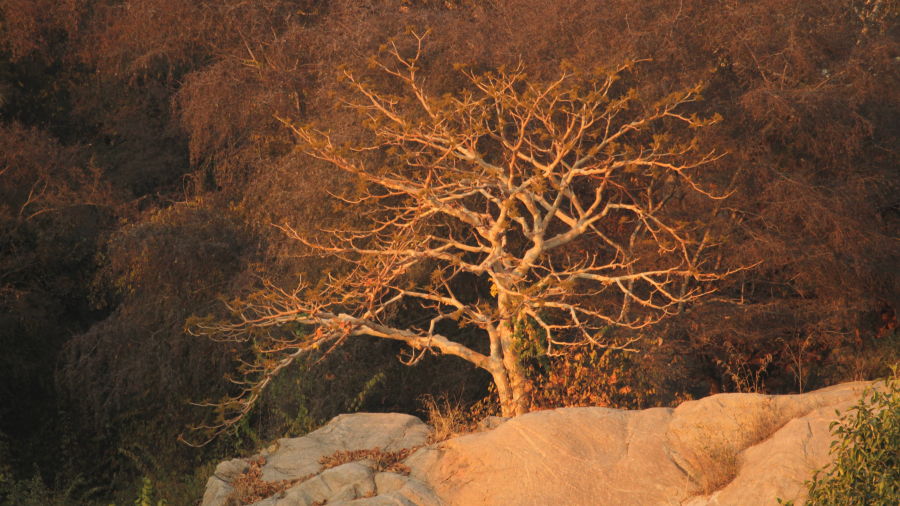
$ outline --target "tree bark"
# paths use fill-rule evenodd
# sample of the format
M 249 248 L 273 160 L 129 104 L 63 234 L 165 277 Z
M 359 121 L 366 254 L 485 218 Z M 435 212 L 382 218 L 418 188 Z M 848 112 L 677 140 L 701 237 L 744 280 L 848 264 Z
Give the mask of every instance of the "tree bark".
M 510 385 L 505 366 L 502 363 L 494 364 L 494 369 L 490 371 L 495 385 L 496 386 L 501 409 L 501 415 L 507 417 L 516 416 L 513 390 Z
M 511 323 L 502 323 L 499 333 L 502 352 L 504 373 L 509 386 L 509 394 L 504 411 L 504 416 L 517 416 L 527 413 L 530 409 L 530 396 L 526 378 L 516 349 Z
M 518 416 L 527 413 L 530 409 L 530 396 L 526 387 L 526 380 L 520 366 L 510 372 L 505 364 L 501 364 L 497 369 L 491 372 L 494 382 L 496 386 L 501 407 L 501 412 L 502 416 L 509 417 Z

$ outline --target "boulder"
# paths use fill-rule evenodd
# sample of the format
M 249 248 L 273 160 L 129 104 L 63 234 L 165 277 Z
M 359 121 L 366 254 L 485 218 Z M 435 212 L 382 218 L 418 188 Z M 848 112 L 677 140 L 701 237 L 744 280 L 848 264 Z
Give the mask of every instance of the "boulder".
M 327 504 L 331 505 L 375 495 L 375 484 L 372 469 L 363 463 L 351 462 L 327 470 L 288 489 L 284 492 L 254 504 L 258 506 L 287 506 L 303 504 Z
M 212 476 L 208 479 L 204 495 L 202 501 L 202 505 L 225 505 L 233 490 L 230 484 L 238 475 L 246 471 L 249 467 L 248 461 L 243 459 L 232 459 L 218 464 Z
M 339 415 L 321 428 L 303 437 L 279 439 L 275 448 L 266 456 L 267 462 L 263 469 L 262 479 L 270 481 L 295 479 L 321 471 L 323 467 L 319 460 L 338 451 L 348 451 L 378 448 L 387 452 L 392 452 L 424 445 L 432 430 L 418 418 L 410 415 L 393 413 L 358 413 L 350 415 Z
M 722 394 L 684 403 L 676 408 L 656 408 L 634 411 L 599 408 L 566 408 L 534 412 L 511 419 L 493 419 L 482 425 L 485 430 L 424 447 L 430 430 L 416 417 L 393 414 L 340 415 L 321 429 L 301 438 L 280 440 L 275 448 L 264 454 L 263 480 L 301 480 L 282 493 L 256 504 L 281 506 L 318 504 L 368 506 L 407 505 L 534 505 L 557 504 L 586 505 L 772 505 L 778 498 L 802 503 L 811 473 L 829 462 L 830 423 L 837 418 L 835 410 L 844 411 L 857 403 L 868 383 L 858 381 L 800 395 Z M 340 450 L 375 449 L 390 451 L 417 449 L 396 469 L 377 469 L 374 462 L 364 459 L 323 471 L 319 459 Z M 241 461 L 221 463 L 209 483 L 203 506 L 220 506 L 228 495 L 227 480 L 240 472 Z
M 374 492 L 363 483 L 367 480 L 360 477 L 358 467 L 341 466 L 322 472 L 324 467 L 319 460 L 340 451 L 366 450 L 377 448 L 389 453 L 424 445 L 432 430 L 419 419 L 411 415 L 391 413 L 359 413 L 351 415 L 340 415 L 321 428 L 303 437 L 279 439 L 274 445 L 257 456 L 246 459 L 234 459 L 220 464 L 208 482 L 201 506 L 224 506 L 233 489 L 229 484 L 235 477 L 249 467 L 249 462 L 260 457 L 265 458 L 261 478 L 266 481 L 301 480 L 290 488 L 283 498 L 270 498 L 260 504 L 311 504 L 317 501 L 327 500 L 333 505 L 335 498 L 331 492 L 349 500 L 349 491 L 340 492 L 347 487 L 354 487 L 360 497 Z M 368 481 L 373 481 L 369 471 Z

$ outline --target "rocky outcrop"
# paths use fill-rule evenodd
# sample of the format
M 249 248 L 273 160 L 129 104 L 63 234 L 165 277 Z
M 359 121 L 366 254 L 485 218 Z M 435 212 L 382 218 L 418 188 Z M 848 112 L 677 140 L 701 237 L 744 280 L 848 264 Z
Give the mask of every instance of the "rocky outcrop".
M 280 494 L 256 504 L 285 506 L 343 501 L 374 495 L 377 476 L 368 462 L 349 463 L 326 470 L 321 460 L 338 452 L 346 451 L 378 449 L 384 452 L 394 452 L 410 449 L 424 445 L 431 431 L 422 421 L 412 415 L 360 413 L 352 415 L 340 415 L 321 428 L 301 438 L 280 439 L 272 446 L 251 459 L 234 459 L 219 464 L 209 481 L 202 502 L 203 506 L 224 506 L 234 490 L 231 484 L 237 476 L 248 470 L 251 461 L 263 460 L 261 479 L 266 481 L 299 480 L 297 484 Z
M 835 409 L 843 411 L 856 403 L 869 383 L 858 382 L 841 385 L 801 395 L 722 394 L 684 403 L 678 407 L 630 411 L 601 408 L 568 408 L 535 412 L 500 423 L 492 419 L 491 429 L 424 447 L 430 429 L 414 416 L 394 414 L 341 415 L 322 428 L 302 438 L 281 440 L 264 454 L 263 480 L 298 480 L 292 486 L 256 504 L 281 506 L 317 504 L 388 505 L 543 505 L 548 504 L 621 505 L 774 505 L 777 498 L 803 501 L 806 480 L 829 460 L 830 423 L 836 419 Z M 414 450 L 399 466 L 383 470 L 372 457 L 326 469 L 319 460 L 338 451 L 374 449 L 383 452 Z M 230 482 L 248 467 L 247 461 L 233 460 L 222 463 L 208 483 L 202 506 L 222 506 L 231 492 Z

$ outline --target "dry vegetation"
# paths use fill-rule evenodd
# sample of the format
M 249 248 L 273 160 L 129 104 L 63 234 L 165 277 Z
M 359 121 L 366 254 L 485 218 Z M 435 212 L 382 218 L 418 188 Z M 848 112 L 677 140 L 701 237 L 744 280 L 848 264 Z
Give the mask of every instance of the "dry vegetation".
M 731 483 L 740 471 L 742 448 L 749 448 L 766 440 L 783 427 L 786 421 L 775 412 L 765 406 L 753 411 L 750 419 L 741 421 L 739 428 L 740 434 L 732 438 L 724 437 L 720 434 L 711 433 L 708 439 L 698 444 L 698 450 L 691 456 L 689 469 L 696 488 L 694 494 L 710 495 Z
M 233 490 L 226 501 L 230 505 L 241 505 L 252 504 L 279 493 L 283 492 L 295 484 L 304 481 L 304 479 L 271 481 L 265 481 L 261 479 L 262 472 L 261 468 L 265 463 L 265 459 L 261 457 L 250 462 L 247 470 L 234 478 L 231 483 Z
M 391 472 L 405 475 L 409 475 L 410 469 L 401 462 L 411 455 L 418 447 L 403 449 L 395 452 L 385 451 L 380 448 L 376 447 L 370 449 L 343 451 L 337 451 L 330 455 L 321 458 L 319 462 L 324 466 L 324 469 L 328 469 L 352 462 L 365 461 L 377 472 Z
M 474 431 L 477 422 L 469 411 L 458 402 L 454 403 L 445 395 L 439 398 L 429 395 L 422 398 L 422 403 L 426 416 L 427 424 L 433 428 L 428 440 L 428 444 L 442 442 L 458 435 Z
M 262 479 L 262 468 L 266 463 L 265 457 L 259 457 L 249 462 L 247 470 L 235 477 L 230 484 L 234 489 L 227 500 L 229 504 L 241 505 L 254 503 L 282 492 L 296 484 L 301 483 L 314 476 L 314 474 L 292 480 L 266 481 Z M 361 461 L 370 466 L 377 472 L 390 472 L 399 474 L 408 475 L 411 470 L 401 462 L 415 452 L 419 447 L 404 449 L 395 452 L 385 451 L 380 448 L 376 447 L 369 449 L 346 451 L 337 451 L 333 454 L 322 457 L 318 462 L 323 466 L 322 470 L 327 470 L 348 463 Z

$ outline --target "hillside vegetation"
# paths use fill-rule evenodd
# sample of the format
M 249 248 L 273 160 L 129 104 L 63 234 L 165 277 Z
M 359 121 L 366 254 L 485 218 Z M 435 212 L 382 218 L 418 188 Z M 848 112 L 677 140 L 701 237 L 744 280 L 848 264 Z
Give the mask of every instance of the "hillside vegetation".
M 195 502 L 215 461 L 253 450 L 274 437 L 302 435 L 339 413 L 362 411 L 425 413 L 424 396 L 461 406 L 471 417 L 561 406 L 652 407 L 722 392 L 794 393 L 846 381 L 883 377 L 900 358 L 897 312 L 900 308 L 900 65 L 897 0 L 748 1 L 410 0 L 6 0 L 0 3 L 0 500 L 28 504 L 132 502 L 138 494 L 180 504 Z M 427 136 L 451 124 L 491 163 L 509 162 L 521 154 L 501 142 L 518 122 L 534 150 L 558 145 L 557 128 L 583 103 L 595 104 L 609 123 L 650 117 L 595 159 L 632 161 L 616 179 L 589 174 L 564 194 L 570 205 L 609 183 L 608 199 L 643 211 L 605 213 L 587 234 L 542 257 L 521 280 L 559 268 L 553 282 L 511 285 L 435 262 L 383 262 L 326 251 L 337 237 L 387 210 L 405 209 L 419 236 L 390 236 L 423 249 L 436 237 L 473 237 L 445 219 L 420 222 L 409 203 L 435 188 L 415 170 L 457 168 Z M 493 355 L 484 302 L 496 301 L 507 350 L 503 376 L 425 341 L 367 338 L 359 325 L 327 321 L 314 311 L 358 309 L 391 328 L 425 331 L 438 314 L 437 333 L 479 356 Z M 379 265 L 393 290 L 450 290 L 469 313 L 455 314 L 421 300 L 391 306 L 364 275 Z M 656 272 L 642 281 L 588 289 L 558 274 L 583 269 L 590 257 L 626 272 Z M 558 90 L 540 130 L 517 115 L 539 90 Z M 301 318 L 273 320 L 273 326 L 239 325 L 248 308 L 277 309 L 286 300 Z M 575 300 L 592 318 L 585 336 L 546 305 Z M 503 297 L 536 298 L 535 286 L 556 297 L 534 304 L 528 317 L 510 319 Z M 394 183 L 398 174 L 423 187 L 373 195 L 371 182 Z M 523 252 L 528 233 L 495 243 L 493 251 Z M 589 151 L 601 134 L 589 133 L 561 161 Z M 382 117 L 360 100 L 368 90 L 388 108 Z M 222 433 L 200 449 L 179 442 L 203 442 L 211 432 L 190 429 L 201 424 Z M 414 61 L 413 88 L 392 71 Z M 558 184 L 549 177 L 528 183 L 536 196 Z M 277 366 L 286 342 L 305 352 Z M 674 160 L 682 165 L 640 167 L 649 152 L 657 164 Z M 508 88 L 477 86 L 515 75 Z M 629 245 L 613 256 L 603 257 L 612 243 Z M 452 183 L 474 185 L 472 173 Z M 390 131 L 391 113 L 404 125 Z M 477 271 L 475 253 L 462 258 Z

